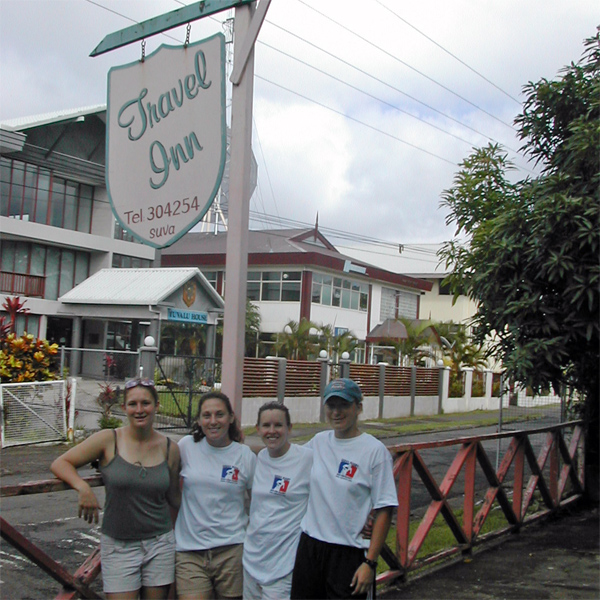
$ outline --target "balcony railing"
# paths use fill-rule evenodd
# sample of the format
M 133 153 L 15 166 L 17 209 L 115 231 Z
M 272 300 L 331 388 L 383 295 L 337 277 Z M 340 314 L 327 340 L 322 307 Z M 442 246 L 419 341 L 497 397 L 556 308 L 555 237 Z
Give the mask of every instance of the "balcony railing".
M 45 277 L 0 271 L 0 292 L 40 298 L 44 298 L 45 282 Z

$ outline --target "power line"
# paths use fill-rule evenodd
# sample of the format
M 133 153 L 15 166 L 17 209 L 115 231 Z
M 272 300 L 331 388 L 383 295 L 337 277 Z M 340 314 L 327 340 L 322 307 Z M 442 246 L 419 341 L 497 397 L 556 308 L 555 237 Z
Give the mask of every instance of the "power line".
M 441 83 L 384 49 L 332 18 L 313 7 L 309 5 L 303 0 L 297 0 L 297 1 L 338 26 L 393 59 L 445 90 L 502 124 L 514 131 L 514 127 L 508 123 L 497 117 Z
M 398 251 L 400 244 L 360 234 L 353 233 L 333 228 L 320 226 L 318 230 L 332 238 L 358 242 L 370 245 L 384 248 L 388 248 Z M 275 217 L 274 215 L 260 214 L 251 211 L 250 216 L 251 220 L 258 220 L 285 229 L 310 229 L 314 228 L 314 224 L 294 219 L 288 218 Z M 436 255 L 435 251 L 417 245 L 409 244 L 401 244 L 404 251 L 409 251 L 426 256 Z M 287 234 L 274 234 L 283 237 Z
M 431 111 L 442 116 L 475 133 L 494 143 L 500 144 L 500 142 L 492 137 L 455 118 L 424 102 L 402 90 L 360 68 L 353 64 L 300 36 L 269 20 L 264 21 L 274 27 L 312 47 L 373 80 L 378 82 L 410 99 Z M 519 151 L 504 144 L 501 144 L 519 157 Z M 268 45 L 264 42 L 257 40 L 260 45 Z
M 447 49 L 413 25 L 379 0 L 375 0 L 377 3 L 396 17 L 439 48 L 488 83 L 512 100 L 518 104 L 521 105 L 520 101 L 497 85 Z
M 320 73 L 375 100 L 411 117 L 427 125 L 458 140 L 472 146 L 473 142 L 467 140 L 440 127 L 426 121 L 422 118 L 414 115 L 408 111 L 401 108 L 380 98 L 321 69 L 287 53 L 282 50 L 263 42 L 259 43 L 294 60 Z
M 309 42 L 303 38 L 268 20 L 266 22 L 293 36 L 325 53 L 330 55 L 343 63 L 352 67 L 368 76 L 401 93 L 421 104 L 445 117 L 450 119 L 493 142 L 498 143 L 497 141 L 450 116 L 424 103 L 379 79 L 337 57 L 323 49 Z M 455 166 L 457 166 L 456 163 L 450 161 L 440 156 L 430 152 L 396 136 L 367 124 L 361 121 L 325 105 L 276 83 L 255 74 L 255 76 L 283 89 L 302 97 L 307 100 L 339 114 L 344 117 L 357 122 L 376 131 L 428 154 Z M 113 9 L 107 7 L 93 0 L 85 0 L 89 3 L 103 9 L 132 22 L 138 24 L 140 22 Z M 437 126 L 429 124 L 433 127 L 466 143 L 471 143 Z M 324 74 L 345 84 L 359 91 L 363 91 L 329 74 L 323 72 Z M 395 106 L 380 100 L 390 106 L 426 123 L 426 122 Z M 183 43 L 182 41 L 164 32 L 161 34 L 179 43 Z M 287 56 L 293 57 L 282 51 L 269 45 L 259 41 L 261 43 Z M 299 59 L 295 59 L 310 67 L 320 71 L 320 70 Z M 518 151 L 503 144 L 509 150 L 518 155 Z M 180 5 L 185 6 L 187 5 L 179 0 L 173 0 Z M 322 15 L 346 29 L 345 27 L 339 24 L 329 17 Z M 358 34 L 354 34 L 360 38 L 370 42 Z M 310 8 L 304 1 L 298 0 L 300 2 Z M 211 17 L 215 21 L 221 23 L 218 19 Z M 318 14 L 323 14 L 314 9 Z M 369 95 L 368 92 L 362 92 Z M 526 171 L 527 169 L 519 167 Z M 373 96 L 375 99 L 379 99 Z
M 300 97 L 319 106 L 337 114 L 393 139 L 431 156 L 439 159 L 453 166 L 458 166 L 457 164 L 443 157 L 400 138 L 390 133 L 362 121 L 326 105 L 320 102 L 272 81 L 255 73 L 255 77 Z

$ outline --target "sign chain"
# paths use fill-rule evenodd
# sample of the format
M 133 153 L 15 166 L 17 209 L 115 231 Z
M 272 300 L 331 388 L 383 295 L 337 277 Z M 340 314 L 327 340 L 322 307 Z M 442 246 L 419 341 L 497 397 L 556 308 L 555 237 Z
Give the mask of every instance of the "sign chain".
M 184 43 L 184 47 L 186 47 L 189 45 L 191 28 L 191 23 L 189 23 L 187 24 L 186 33 L 186 38 Z
M 145 57 L 146 41 L 144 38 L 141 42 L 141 62 L 143 62 L 145 61 Z

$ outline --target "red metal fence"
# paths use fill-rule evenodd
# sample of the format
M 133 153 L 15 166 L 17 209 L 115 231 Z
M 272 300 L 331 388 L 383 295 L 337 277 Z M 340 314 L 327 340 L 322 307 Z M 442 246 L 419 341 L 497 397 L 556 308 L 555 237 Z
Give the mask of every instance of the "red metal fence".
M 416 396 L 437 396 L 439 392 L 439 369 L 432 369 L 420 367 L 417 367 L 416 382 Z
M 243 397 L 247 398 L 252 397 L 277 397 L 278 370 L 278 365 L 277 361 L 258 358 L 250 358 L 246 357 L 244 360 L 243 373 Z
M 384 393 L 390 396 L 410 396 L 411 388 L 411 367 L 386 366 L 386 375 Z
M 354 363 L 349 364 L 349 377 L 355 381 L 360 387 L 363 393 L 363 396 L 377 396 L 379 393 L 379 367 L 376 365 L 370 365 Z
M 99 547 L 84 561 L 74 574 L 70 573 L 59 563 L 13 528 L 6 520 L 0 517 L 0 534 L 2 538 L 13 546 L 56 581 L 63 585 L 63 591 L 56 596 L 56 600 L 70 600 L 78 597 L 98 599 L 102 598 L 89 587 L 91 583 L 100 573 L 101 567 Z M 0 497 L 7 497 L 70 490 L 70 486 L 58 480 L 47 480 L 15 485 L 4 486 L 0 487 Z M 83 478 L 93 487 L 104 485 L 100 475 Z
M 584 436 L 581 420 L 532 430 L 432 442 L 407 444 L 389 448 L 395 457 L 394 472 L 397 479 L 399 504 L 396 517 L 396 552 L 387 546 L 381 554 L 391 569 L 378 576 L 378 582 L 388 582 L 406 577 L 407 573 L 459 553 L 469 553 L 474 546 L 499 535 L 518 530 L 530 521 L 540 518 L 581 497 L 584 491 Z M 441 514 L 454 539 L 453 545 L 439 549 L 432 554 L 421 557 L 420 551 L 436 520 Z M 432 499 L 411 536 L 411 492 L 418 479 Z M 440 459 L 434 453 L 448 447 L 456 449 L 456 454 L 441 482 L 435 480 L 424 457 L 425 452 L 431 449 L 431 464 Z M 492 465 L 489 453 L 483 446 L 507 438 L 510 442 L 497 471 Z M 507 525 L 483 535 L 482 529 L 494 506 L 501 510 Z M 534 436 L 543 437 L 536 457 L 532 440 Z M 485 484 L 482 489 L 477 490 L 477 464 Z M 463 486 L 458 494 L 452 489 L 460 481 Z M 480 500 L 479 509 L 475 512 L 476 500 Z M 533 503 L 536 491 L 540 500 Z

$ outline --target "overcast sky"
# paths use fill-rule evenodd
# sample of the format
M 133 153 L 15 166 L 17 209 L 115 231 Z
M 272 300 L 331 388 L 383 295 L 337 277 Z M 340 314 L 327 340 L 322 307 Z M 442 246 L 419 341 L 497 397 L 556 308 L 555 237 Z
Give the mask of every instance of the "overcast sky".
M 256 47 L 253 145 L 259 168 L 258 186 L 251 204 L 252 215 L 263 214 L 265 226 L 272 227 L 275 219 L 313 224 L 318 213 L 320 226 L 402 245 L 449 240 L 455 231 L 445 225 L 445 214 L 439 207 L 441 192 L 451 186 L 458 164 L 475 148 L 496 140 L 511 149 L 508 154 L 521 168 L 534 168 L 514 152 L 520 147 L 511 123 L 521 108 L 522 86 L 529 81 L 555 78 L 562 67 L 581 58 L 584 39 L 593 35 L 599 20 L 597 0 L 421 0 L 417 3 L 397 0 L 273 0 Z M 180 8 L 183 3 L 175 0 L 0 0 L 0 121 L 105 103 L 108 68 L 140 58 L 140 43 L 92 59 L 88 55 L 104 36 L 143 20 Z M 193 23 L 190 40 L 195 41 L 222 30 L 222 21 L 233 14 L 231 10 Z M 183 43 L 185 27 L 148 39 L 146 54 L 163 44 Z M 523 178 L 530 171 L 520 170 L 516 175 Z

